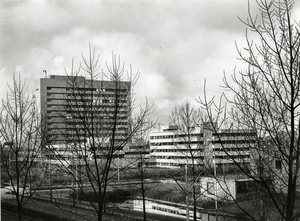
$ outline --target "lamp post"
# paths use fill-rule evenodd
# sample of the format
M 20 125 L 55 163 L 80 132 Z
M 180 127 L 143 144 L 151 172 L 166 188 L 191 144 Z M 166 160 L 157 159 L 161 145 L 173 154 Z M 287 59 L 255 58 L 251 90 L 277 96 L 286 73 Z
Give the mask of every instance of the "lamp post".
M 76 178 L 76 174 L 74 179 L 74 160 L 73 153 L 72 151 L 71 162 L 71 172 L 72 188 L 72 195 L 73 195 L 72 199 L 73 203 L 73 207 L 75 207 L 76 200 L 75 199 L 75 190 L 74 183 Z
M 12 164 L 11 161 L 12 163 L 11 156 L 12 147 L 13 143 L 11 142 L 4 142 L 2 146 L 1 146 L 1 142 L 0 145 L 1 147 L 3 152 L 4 152 L 6 146 L 8 146 L 8 154 L 7 165 L 8 169 L 7 167 L 9 173 L 11 173 L 12 168 Z M 13 188 L 12 185 L 12 179 L 10 179 L 10 187 L 9 189 L 11 194 Z
M 72 151 L 71 164 L 72 183 L 73 199 L 73 207 L 79 206 L 78 205 L 78 200 L 79 196 L 78 195 L 79 191 L 79 187 L 78 170 L 78 161 L 77 163 L 78 158 L 75 158 Z M 74 174 L 74 168 L 75 170 L 75 177 Z
M 75 172 L 76 176 L 75 174 L 76 188 L 76 205 L 78 206 L 79 189 L 78 176 L 78 164 L 76 160 L 75 169 L 77 170 Z
M 31 179 L 31 174 L 29 170 L 29 194 L 30 198 L 32 194 Z
M 9 150 L 9 161 L 8 170 L 11 170 L 12 169 L 11 160 L 11 150 Z M 13 189 L 12 184 L 12 178 L 10 181 L 10 193 L 12 193 L 12 187 Z
M 187 165 L 188 161 L 185 166 L 185 175 L 186 189 L 187 193 L 186 194 L 186 221 L 189 221 L 189 191 L 188 187 L 189 189 L 188 184 L 188 163 Z
M 119 153 L 118 151 L 118 160 L 117 173 L 118 183 L 120 180 L 120 165 L 119 162 L 120 164 L 119 160 L 119 156 L 120 158 Z
M 215 150 L 214 141 L 214 137 L 212 137 L 212 141 L 213 157 L 213 161 L 214 173 L 215 181 L 214 186 L 215 202 L 216 216 L 216 220 L 218 220 L 218 216 L 217 212 L 218 208 L 217 195 L 217 177 L 216 162 Z
M 52 204 L 52 187 L 51 178 L 52 180 L 51 175 L 51 155 L 49 155 L 49 185 L 50 197 L 50 201 Z
M 215 155 L 213 161 L 214 166 L 214 170 L 215 184 L 215 189 L 214 187 L 215 195 L 215 209 L 217 210 L 218 207 L 217 202 L 217 177 L 216 166 Z

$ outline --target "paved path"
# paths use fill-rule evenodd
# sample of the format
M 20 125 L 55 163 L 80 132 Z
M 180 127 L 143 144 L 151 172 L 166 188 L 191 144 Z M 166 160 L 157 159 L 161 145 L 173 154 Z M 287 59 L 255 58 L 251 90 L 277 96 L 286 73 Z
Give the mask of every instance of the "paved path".
M 97 221 L 97 214 L 92 210 L 87 210 L 78 208 L 74 208 L 65 206 L 56 206 L 50 203 L 37 200 L 31 200 L 26 204 L 26 208 L 27 208 L 49 214 L 54 214 L 62 218 L 67 218 L 74 221 L 82 220 Z M 128 211 L 116 209 L 117 214 L 109 215 L 104 215 L 103 218 L 104 221 L 124 221 L 141 220 L 142 212 L 132 211 Z M 159 220 L 178 221 L 182 221 L 186 219 L 174 218 L 170 217 L 156 214 L 147 214 L 147 220 Z M 1 215 L 1 220 L 8 221 L 16 220 L 14 213 L 4 212 L 4 216 Z M 43 221 L 41 218 L 37 219 L 32 218 L 25 215 L 25 221 L 36 221 L 38 220 Z M 131 214 L 131 218 L 127 218 L 129 214 Z M 135 216 L 138 219 L 134 219 Z M 4 201 L 9 201 L 8 199 Z

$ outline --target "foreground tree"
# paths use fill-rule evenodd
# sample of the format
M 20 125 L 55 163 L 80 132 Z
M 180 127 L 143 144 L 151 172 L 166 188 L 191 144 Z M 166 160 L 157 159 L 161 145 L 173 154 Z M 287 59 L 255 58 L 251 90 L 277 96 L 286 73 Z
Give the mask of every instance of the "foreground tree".
M 187 217 L 189 217 L 189 195 L 192 194 L 193 212 L 193 220 L 197 220 L 197 200 L 199 197 L 199 193 L 196 193 L 197 186 L 199 182 L 200 175 L 203 168 L 201 168 L 202 163 L 201 156 L 201 148 L 203 145 L 200 141 L 200 131 L 197 132 L 196 126 L 199 122 L 200 118 L 199 111 L 192 107 L 189 101 L 187 101 L 180 106 L 174 108 L 170 116 L 170 124 L 176 127 L 174 131 L 176 138 L 178 141 L 176 147 L 177 151 L 179 155 L 184 156 L 185 165 L 186 181 L 186 186 L 181 188 L 185 191 L 186 196 L 187 212 Z
M 3 175 L 7 177 L 11 187 L 10 191 L 14 195 L 17 208 L 18 220 L 22 220 L 22 209 L 28 201 L 38 185 L 38 182 L 33 183 L 36 185 L 31 185 L 32 179 L 36 171 L 38 162 L 37 159 L 40 153 L 42 140 L 41 137 L 41 122 L 34 95 L 29 94 L 26 86 L 26 82 L 21 80 L 21 78 L 14 75 L 13 80 L 13 84 L 9 88 L 6 99 L 2 101 L 0 120 L 0 138 L 2 143 L 1 152 L 1 162 L 2 182 L 3 180 Z
M 149 141 L 149 135 L 150 129 L 152 129 L 156 123 L 148 119 L 143 126 L 142 124 L 140 128 L 134 135 L 133 138 L 133 142 L 134 152 L 136 152 L 137 168 L 137 176 L 140 182 L 140 186 L 139 190 L 142 196 L 142 202 L 143 220 L 145 221 L 147 220 L 146 203 L 146 196 L 150 188 L 148 187 L 149 181 L 147 178 L 147 171 L 147 163 L 149 162 L 150 154 L 150 149 L 148 139 Z M 136 122 L 139 119 L 135 119 Z
M 249 18 L 244 23 L 251 32 L 259 37 L 260 41 L 255 43 L 250 38 L 247 31 L 246 39 L 247 45 L 244 51 L 238 50 L 240 59 L 248 64 L 248 70 L 233 73 L 233 85 L 225 78 L 225 87 L 234 94 L 234 100 L 226 100 L 233 107 L 228 113 L 223 106 L 205 98 L 200 101 L 211 121 L 218 121 L 221 128 L 228 121 L 232 128 L 245 129 L 256 132 L 256 142 L 252 149 L 252 164 L 245 169 L 240 167 L 241 171 L 248 177 L 254 180 L 260 196 L 268 201 L 268 215 L 259 211 L 264 210 L 265 202 L 261 201 L 256 212 L 252 213 L 240 204 L 239 205 L 253 220 L 286 220 L 291 221 L 300 219 L 300 202 L 297 198 L 299 182 L 300 154 L 300 69 L 300 42 L 299 21 L 293 21 L 292 13 L 294 1 L 289 0 L 257 0 L 261 16 L 253 17 L 249 8 Z M 215 132 L 219 129 L 214 127 Z
M 146 103 L 144 108 L 140 107 L 135 121 L 130 120 L 135 109 L 134 100 L 132 96 L 133 88 L 139 78 L 139 73 L 133 74 L 131 68 L 125 77 L 124 63 L 121 63 L 120 58 L 113 55 L 111 65 L 106 64 L 106 70 L 99 74 L 99 59 L 94 50 L 90 48 L 88 58 L 83 57 L 83 65 L 75 72 L 73 68 L 66 78 L 69 90 L 66 93 L 66 98 L 62 101 L 65 108 L 59 114 L 64 126 L 57 128 L 67 141 L 65 148 L 71 154 L 66 158 L 62 157 L 55 145 L 49 145 L 49 148 L 57 159 L 73 178 L 76 185 L 82 194 L 90 203 L 98 215 L 98 220 L 102 220 L 102 215 L 106 210 L 106 194 L 109 182 L 115 180 L 117 174 L 112 169 L 112 165 L 118 165 L 119 158 L 122 154 L 124 146 L 130 144 L 133 136 L 144 126 L 148 115 L 152 112 L 150 106 Z M 101 75 L 108 80 L 97 81 Z M 81 77 L 82 71 L 88 78 Z M 85 188 L 86 185 L 92 188 Z M 91 191 L 93 196 L 91 201 Z M 126 81 L 122 80 L 127 77 Z

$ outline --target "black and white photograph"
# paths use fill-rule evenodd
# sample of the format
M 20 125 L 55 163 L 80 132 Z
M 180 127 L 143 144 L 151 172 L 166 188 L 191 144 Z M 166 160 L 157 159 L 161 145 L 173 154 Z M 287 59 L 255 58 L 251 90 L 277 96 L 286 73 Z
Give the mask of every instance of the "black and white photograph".
M 68 0 L 1 0 L 0 5 L 0 95 L 1 221 L 131 221 L 135 220 L 150 221 L 300 221 L 300 0 Z

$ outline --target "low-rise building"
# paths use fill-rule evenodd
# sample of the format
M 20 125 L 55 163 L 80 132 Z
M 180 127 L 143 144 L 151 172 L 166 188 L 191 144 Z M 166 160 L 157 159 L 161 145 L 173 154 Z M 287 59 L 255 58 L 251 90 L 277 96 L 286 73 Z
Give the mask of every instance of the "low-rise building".
M 199 167 L 205 167 L 210 168 L 213 172 L 214 168 L 218 173 L 223 173 L 226 171 L 236 169 L 236 164 L 245 165 L 250 165 L 251 157 L 251 149 L 255 143 L 254 136 L 256 135 L 252 131 L 246 130 L 233 130 L 229 129 L 218 132 L 212 132 L 205 124 L 201 127 L 194 127 L 189 135 L 180 132 L 177 127 L 171 126 L 155 131 L 150 134 L 150 150 L 151 166 L 171 168 L 181 167 L 186 164 L 191 165 L 193 164 Z
M 133 167 L 138 167 L 142 165 L 143 163 L 144 165 L 148 164 L 150 157 L 150 151 L 149 144 L 132 143 L 125 146 L 124 145 L 123 152 L 124 152 L 123 157 L 124 164 L 128 167 L 132 168 Z
M 181 167 L 187 164 L 192 164 L 193 160 L 195 164 L 199 165 L 203 164 L 204 156 L 203 152 L 204 148 L 203 141 L 204 143 L 203 134 L 200 130 L 200 128 L 196 127 L 191 135 L 189 141 L 186 141 L 185 136 L 187 135 L 179 133 L 176 127 L 170 126 L 161 130 L 152 132 L 150 135 L 150 149 L 151 165 L 159 167 L 172 168 Z
M 213 176 L 205 176 L 201 177 L 200 182 L 200 194 L 202 198 L 219 201 L 229 201 L 237 199 L 237 197 L 247 193 L 253 191 L 252 187 L 254 187 L 254 182 L 252 179 L 245 177 L 247 176 L 235 175 L 225 175 L 227 176 L 221 175 L 219 175 L 215 177 Z

